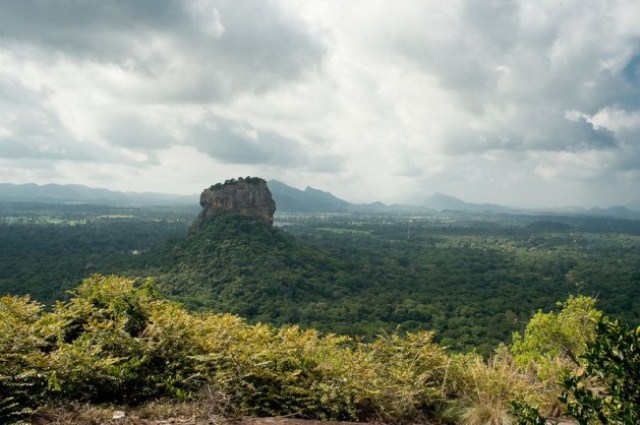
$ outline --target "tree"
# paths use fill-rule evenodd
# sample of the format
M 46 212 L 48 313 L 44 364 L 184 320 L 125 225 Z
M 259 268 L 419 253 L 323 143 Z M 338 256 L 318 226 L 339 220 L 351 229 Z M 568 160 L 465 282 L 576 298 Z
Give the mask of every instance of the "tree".
M 517 331 L 513 335 L 513 344 L 511 350 L 515 360 L 521 368 L 534 368 L 540 379 L 548 379 L 559 373 L 579 367 L 579 358 L 584 352 L 587 343 L 595 338 L 597 321 L 602 317 L 602 312 L 595 308 L 596 299 L 584 296 L 568 297 L 566 302 L 557 304 L 561 309 L 558 313 L 553 312 L 545 313 L 538 311 L 531 319 L 522 336 Z
M 560 383 L 563 392 L 559 399 L 566 409 L 568 415 L 577 421 L 579 425 L 607 424 L 616 425 L 640 424 L 640 327 L 633 329 L 617 320 L 612 322 L 604 316 L 597 322 L 595 338 L 587 343 L 585 352 L 579 359 L 585 363 L 583 371 L 566 374 Z M 514 403 L 519 425 L 538 425 L 546 423 L 536 408 L 522 404 Z
M 561 385 L 566 389 L 560 399 L 567 407 L 567 412 L 577 420 L 580 425 L 596 423 L 611 424 L 640 424 L 640 327 L 633 329 L 617 320 L 612 322 L 605 318 L 597 323 L 596 339 L 587 345 L 587 350 L 582 357 L 587 363 L 584 373 L 567 375 Z

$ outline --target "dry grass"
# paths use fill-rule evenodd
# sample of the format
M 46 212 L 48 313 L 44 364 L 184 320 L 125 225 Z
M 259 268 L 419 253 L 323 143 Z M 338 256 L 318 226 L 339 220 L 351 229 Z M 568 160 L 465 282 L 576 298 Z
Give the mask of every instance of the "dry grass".
M 461 423 L 465 425 L 511 425 L 515 422 L 510 412 L 509 414 L 510 406 L 502 401 L 492 399 L 489 404 L 474 403 L 466 407 L 460 415 Z
M 515 421 L 511 413 L 511 400 L 531 401 L 538 398 L 539 383 L 530 376 L 520 371 L 506 350 L 502 349 L 497 352 L 493 358 L 486 362 L 482 358 L 471 355 L 458 357 L 452 371 L 455 390 L 457 397 L 452 407 L 446 415 L 455 419 L 457 423 L 464 425 L 512 425 Z

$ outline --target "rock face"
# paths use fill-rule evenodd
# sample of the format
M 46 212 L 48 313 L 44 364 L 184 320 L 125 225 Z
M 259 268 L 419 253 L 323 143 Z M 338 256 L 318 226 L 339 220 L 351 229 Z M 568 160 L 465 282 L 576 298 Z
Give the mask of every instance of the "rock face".
M 246 216 L 257 218 L 263 221 L 269 226 L 273 226 L 273 217 L 276 206 L 265 180 L 254 177 L 227 180 L 224 184 L 220 183 L 213 185 L 202 192 L 200 199 L 200 204 L 203 208 L 194 223 L 194 229 L 201 229 L 206 222 L 215 215 L 222 213 L 235 213 Z

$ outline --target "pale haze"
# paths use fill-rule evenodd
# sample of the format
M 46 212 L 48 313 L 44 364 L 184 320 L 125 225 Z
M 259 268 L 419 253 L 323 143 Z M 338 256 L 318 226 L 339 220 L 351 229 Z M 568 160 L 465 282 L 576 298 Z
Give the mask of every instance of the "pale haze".
M 493 202 L 512 206 L 621 205 L 640 201 L 640 2 L 634 0 L 488 1 L 308 1 L 227 0 L 162 1 L 8 0 L 0 2 L 0 182 L 73 183 L 119 190 L 195 194 L 211 184 L 228 178 L 248 175 L 280 180 L 295 187 L 314 186 L 352 202 L 416 203 L 437 191 L 473 202 Z

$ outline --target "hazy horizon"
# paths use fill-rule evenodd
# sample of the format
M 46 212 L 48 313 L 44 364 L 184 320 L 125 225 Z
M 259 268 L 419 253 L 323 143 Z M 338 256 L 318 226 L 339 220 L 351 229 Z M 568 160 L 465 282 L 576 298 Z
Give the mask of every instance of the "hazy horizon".
M 81 186 L 99 190 L 111 190 L 117 193 L 122 193 L 126 195 L 156 195 L 182 197 L 193 197 L 194 205 L 198 200 L 200 195 L 194 191 L 190 193 L 160 192 L 155 191 L 115 190 L 104 187 L 97 187 L 89 186 L 78 183 L 22 183 L 0 182 L 0 184 L 11 184 L 22 185 L 35 184 L 41 187 L 46 186 L 51 184 L 65 186 Z M 640 211 L 639 204 L 631 202 L 626 204 L 596 205 L 570 205 L 570 204 L 554 206 L 530 206 L 514 204 L 495 204 L 504 207 L 506 207 L 516 210 L 528 210 L 532 212 L 539 211 L 547 211 L 579 208 L 577 209 L 624 207 L 629 207 L 633 210 Z M 438 195 L 453 196 L 448 194 L 439 192 L 432 192 L 418 198 L 408 199 L 402 202 L 392 203 L 383 203 L 388 206 L 396 205 L 417 206 L 429 206 L 425 204 L 431 196 Z M 276 181 L 297 190 L 304 191 L 308 188 L 327 192 L 335 196 L 331 191 L 319 187 L 303 186 L 299 186 L 276 180 Z M 354 205 L 361 204 L 370 204 L 383 201 L 375 200 L 368 202 L 355 202 L 348 198 L 337 197 Z M 494 204 L 489 202 L 477 202 L 474 204 Z M 454 197 L 452 198 L 467 202 L 466 199 Z M 267 180 L 268 183 L 273 180 Z M 200 190 L 207 189 L 205 187 Z
M 640 202 L 640 35 L 640 2 L 493 0 L 482 2 L 470 0 L 345 3 L 337 0 L 263 0 L 158 2 L 92 1 L 47 2 L 15 0 L 0 6 L 0 182 L 77 184 L 120 191 L 193 194 L 218 181 L 248 175 L 278 180 L 296 188 L 315 187 L 352 203 L 407 203 L 439 192 L 471 202 L 531 208 L 613 206 Z

